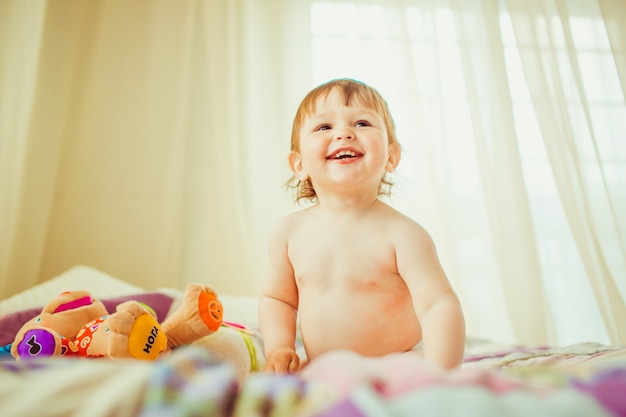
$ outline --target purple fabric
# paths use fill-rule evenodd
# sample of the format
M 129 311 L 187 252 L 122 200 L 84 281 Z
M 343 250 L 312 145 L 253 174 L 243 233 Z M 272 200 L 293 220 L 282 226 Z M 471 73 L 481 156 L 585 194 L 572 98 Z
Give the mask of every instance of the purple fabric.
M 123 302 L 131 300 L 135 300 L 150 306 L 155 312 L 157 316 L 157 321 L 162 322 L 165 318 L 173 302 L 173 298 L 165 294 L 156 292 L 147 292 L 101 300 L 108 312 L 110 313 L 114 312 L 117 305 Z M 44 306 L 41 307 L 28 309 L 0 316 L 0 346 L 4 346 L 12 343 L 19 329 L 28 321 L 39 314 Z
M 123 302 L 133 300 L 143 303 L 151 307 L 155 312 L 157 316 L 157 320 L 160 324 L 165 319 L 173 302 L 173 298 L 162 293 L 153 292 L 151 293 L 147 293 L 137 294 L 101 300 L 108 312 L 113 314 L 117 305 Z
M 576 380 L 572 381 L 572 385 L 577 389 L 590 395 L 598 402 L 617 417 L 626 417 L 626 368 L 618 368 L 616 369 L 609 369 L 601 371 L 588 380 Z

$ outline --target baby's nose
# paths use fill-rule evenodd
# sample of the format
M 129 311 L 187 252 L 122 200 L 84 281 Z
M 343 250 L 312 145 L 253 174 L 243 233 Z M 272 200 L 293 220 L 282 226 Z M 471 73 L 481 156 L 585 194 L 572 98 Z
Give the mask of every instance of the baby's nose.
M 347 140 L 354 139 L 355 136 L 353 132 L 349 129 L 340 129 L 337 133 L 335 137 L 337 140 L 342 139 Z

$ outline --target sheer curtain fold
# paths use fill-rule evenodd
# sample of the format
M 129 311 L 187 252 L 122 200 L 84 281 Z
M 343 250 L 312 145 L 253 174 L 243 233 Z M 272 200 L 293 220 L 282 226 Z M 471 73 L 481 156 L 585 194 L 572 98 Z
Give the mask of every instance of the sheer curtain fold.
M 146 288 L 183 285 L 187 282 L 206 282 L 222 292 L 256 294 L 264 273 L 265 235 L 273 219 L 290 206 L 281 187 L 285 157 L 289 148 L 287 130 L 274 128 L 292 116 L 284 104 L 285 91 L 280 73 L 270 74 L 270 66 L 280 68 L 285 61 L 280 53 L 284 37 L 283 2 L 215 1 L 150 2 L 98 1 L 88 3 L 71 1 L 2 2 L 2 67 L 0 71 L 2 114 L 1 156 L 3 209 L 0 223 L 3 245 L 0 267 L 3 297 L 14 294 L 82 262 Z M 262 210 L 252 209 L 269 196 Z M 255 116 L 267 107 L 270 116 Z M 306 24 L 296 28 L 306 33 Z
M 498 0 L 477 2 L 451 1 L 455 20 L 464 77 L 476 146 L 476 161 L 479 166 L 493 249 L 510 321 L 516 340 L 522 340 L 530 344 L 554 343 L 553 324 L 542 282 L 542 275 L 526 187 L 515 128 L 512 100 L 509 93 L 506 65 L 499 22 L 500 10 Z
M 610 248 L 601 242 L 609 242 L 612 249 L 623 240 L 613 207 L 612 196 L 606 192 L 609 188 L 603 170 L 603 164 L 598 152 L 597 140 L 590 114 L 590 101 L 582 84 L 578 58 L 573 45 L 570 22 L 573 17 L 563 2 L 557 2 L 555 10 L 549 10 L 534 2 L 505 1 L 517 38 L 522 40 L 519 50 L 521 60 L 538 121 L 556 184 L 569 225 L 610 339 L 613 343 L 624 343 L 626 339 L 626 328 L 619 324 L 626 315 L 624 299 L 615 282 L 625 270 L 617 267 L 613 272 L 607 263 L 607 252 Z M 572 73 L 578 97 L 567 96 L 563 83 L 566 78 L 557 56 L 554 36 L 559 30 L 563 30 L 563 40 L 569 65 L 566 70 Z M 582 110 L 582 127 L 587 135 L 575 131 L 581 122 L 571 110 L 572 100 Z M 562 24 L 553 27 L 558 20 Z
M 178 209 L 184 189 L 180 172 L 184 169 L 187 143 L 177 130 L 180 126 L 178 111 L 185 108 L 184 83 L 186 44 L 189 34 L 184 30 L 189 19 L 191 2 L 180 8 L 163 2 L 147 9 L 148 3 L 97 2 L 85 6 L 94 18 L 75 38 L 84 40 L 78 52 L 83 62 L 76 67 L 71 81 L 75 92 L 67 114 L 66 145 L 60 158 L 60 167 L 56 179 L 54 207 L 51 211 L 51 225 L 46 231 L 46 251 L 37 280 L 42 280 L 58 274 L 78 262 L 99 268 L 113 275 L 146 287 L 171 285 L 179 279 L 179 258 L 183 252 L 184 234 L 166 232 L 179 229 L 181 214 L 170 216 Z M 50 2 L 63 13 L 75 6 L 72 2 L 62 3 Z M 67 44 L 59 43 L 49 47 L 52 53 L 70 49 Z M 172 160 L 176 154 L 183 160 Z
M 45 14 L 45 4 L 33 1 L 0 3 L 0 60 L 3 64 L 0 68 L 0 139 L 0 219 L 0 239 L 3 247 L 0 251 L 0 293 L 11 293 L 14 289 L 13 280 L 7 278 L 17 273 L 11 261 L 16 250 L 14 246 L 18 235 L 18 224 L 24 172 L 24 155 L 27 149 L 26 137 L 29 127 L 30 114 L 34 99 L 34 86 L 37 74 L 41 37 L 42 22 Z M 20 31 L 19 27 L 29 27 L 30 31 Z
M 2 275 L 3 291 L 10 294 L 22 288 L 25 283 L 34 282 L 40 271 L 45 254 L 46 238 L 53 210 L 56 184 L 62 152 L 65 146 L 68 117 L 75 88 L 73 81 L 76 66 L 79 59 L 80 35 L 91 19 L 85 7 L 78 6 L 69 10 L 61 10 L 60 3 L 54 5 L 38 2 L 5 2 L 7 23 L 2 41 L 4 54 L 2 72 L 7 76 L 3 80 L 7 88 L 2 90 L 2 111 L 3 127 L 2 136 L 3 180 L 11 182 L 2 184 L 3 207 L 7 210 L 0 220 L 3 246 L 0 268 Z M 61 51 L 54 48 L 59 44 L 66 45 Z M 16 19 L 24 26 L 14 25 Z M 14 48 L 18 45 L 25 49 Z M 13 107 L 13 103 L 21 104 Z
M 598 0 L 598 2 L 602 16 L 611 45 L 612 52 L 615 62 L 621 84 L 622 92 L 623 96 L 626 97 L 626 28 L 625 24 L 626 20 L 626 8 L 622 0 Z

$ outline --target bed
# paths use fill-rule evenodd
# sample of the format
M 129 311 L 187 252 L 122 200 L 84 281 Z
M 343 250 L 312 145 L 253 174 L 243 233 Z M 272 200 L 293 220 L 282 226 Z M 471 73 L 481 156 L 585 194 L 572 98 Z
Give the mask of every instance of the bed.
M 155 361 L 54 358 L 32 361 L 16 361 L 5 352 L 0 361 L 0 413 L 1 417 L 20 416 L 330 416 L 357 417 L 400 416 L 626 416 L 626 347 L 588 343 L 562 347 L 537 347 L 505 345 L 471 338 L 467 342 L 464 365 L 459 370 L 443 373 L 405 356 L 389 357 L 374 364 L 347 352 L 336 352 L 308 365 L 299 374 L 275 375 L 251 372 L 242 377 L 229 360 L 197 345 L 182 346 Z M 141 298 L 156 301 L 160 321 L 178 307 L 183 293 L 180 289 L 165 288 L 147 291 L 87 266 L 76 266 L 57 277 L 0 302 L 0 345 L 5 346 L 17 326 L 45 304 L 52 295 L 68 289 L 85 289 L 100 299 L 114 303 L 125 298 Z M 256 300 L 250 297 L 219 295 L 224 307 L 224 319 L 250 329 L 260 365 L 263 355 L 256 317 Z

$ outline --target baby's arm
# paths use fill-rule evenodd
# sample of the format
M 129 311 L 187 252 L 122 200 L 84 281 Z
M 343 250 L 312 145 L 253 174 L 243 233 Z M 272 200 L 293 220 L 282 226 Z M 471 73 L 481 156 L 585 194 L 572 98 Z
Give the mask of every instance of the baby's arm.
M 422 329 L 422 336 L 425 360 L 446 369 L 450 369 L 460 366 L 462 362 L 465 344 L 465 323 L 460 303 L 447 278 L 439 262 L 434 244 L 427 232 L 418 225 L 404 229 L 405 233 L 400 233 L 396 250 L 396 254 L 398 271 L 405 281 L 411 293 L 415 310 Z
M 298 298 L 298 293 L 291 264 L 288 257 L 286 231 L 282 221 L 270 235 L 269 244 L 269 250 L 268 269 L 265 284 L 259 305 L 259 319 L 266 357 L 265 371 L 277 373 L 294 372 L 299 369 L 299 358 L 295 350 L 295 344 Z

